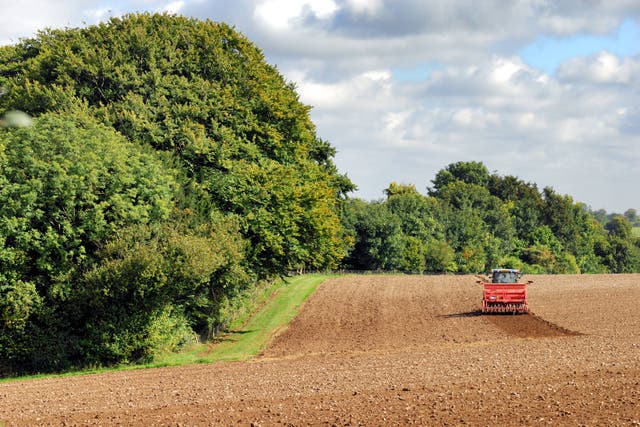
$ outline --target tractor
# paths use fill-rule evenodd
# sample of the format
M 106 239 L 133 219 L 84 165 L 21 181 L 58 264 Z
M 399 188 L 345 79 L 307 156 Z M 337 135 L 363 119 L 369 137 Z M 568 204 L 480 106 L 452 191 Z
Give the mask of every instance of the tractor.
M 479 281 L 483 286 L 482 313 L 507 313 L 520 314 L 529 312 L 529 308 L 527 300 L 527 285 L 533 283 L 531 280 L 525 283 L 518 282 L 522 275 L 519 270 L 513 269 L 498 268 L 492 270 L 490 279 Z

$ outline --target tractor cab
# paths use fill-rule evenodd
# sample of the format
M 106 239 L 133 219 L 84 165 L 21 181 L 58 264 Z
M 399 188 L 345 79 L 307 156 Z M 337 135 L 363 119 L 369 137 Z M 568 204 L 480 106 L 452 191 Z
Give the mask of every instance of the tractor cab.
M 492 283 L 517 283 L 519 279 L 522 275 L 519 270 L 513 269 L 492 269 Z

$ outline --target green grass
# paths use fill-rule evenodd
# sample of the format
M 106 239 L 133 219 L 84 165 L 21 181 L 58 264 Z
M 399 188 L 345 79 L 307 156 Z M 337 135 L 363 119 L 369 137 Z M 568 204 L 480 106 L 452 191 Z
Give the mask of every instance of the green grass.
M 299 312 L 299 308 L 323 281 L 332 276 L 328 274 L 312 274 L 285 279 L 276 282 L 265 290 L 261 300 L 257 300 L 259 307 L 255 312 L 246 314 L 235 321 L 231 327 L 231 331 L 223 335 L 214 343 L 198 343 L 179 353 L 171 353 L 157 358 L 154 362 L 142 365 L 124 365 L 112 368 L 86 370 L 55 375 L 39 375 L 17 378 L 0 379 L 0 382 L 17 380 L 64 376 L 71 376 L 98 373 L 116 370 L 128 370 L 174 366 L 199 363 L 211 363 L 221 361 L 238 361 L 247 360 L 257 355 L 265 348 L 278 332 L 283 330 Z
M 145 366 L 152 367 L 181 365 L 195 363 L 210 363 L 220 361 L 234 361 L 247 360 L 259 354 L 276 334 L 287 326 L 297 314 L 300 307 L 319 285 L 332 275 L 312 274 L 285 279 L 283 283 L 278 284 L 272 292 L 271 298 L 262 305 L 259 310 L 246 318 L 237 320 L 235 325 L 231 325 L 231 332 L 224 334 L 214 343 L 208 343 L 198 344 L 180 353 L 168 354 Z
M 632 230 L 632 235 L 635 237 L 640 237 L 640 227 L 633 227 Z
M 209 361 L 228 360 L 246 360 L 260 353 L 277 333 L 284 329 L 298 313 L 300 307 L 315 290 L 320 283 L 330 276 L 324 275 L 310 275 L 306 276 L 299 276 L 293 279 L 285 286 L 279 289 L 277 295 L 247 322 L 244 326 L 228 336 L 220 343 L 214 346 L 209 356 Z

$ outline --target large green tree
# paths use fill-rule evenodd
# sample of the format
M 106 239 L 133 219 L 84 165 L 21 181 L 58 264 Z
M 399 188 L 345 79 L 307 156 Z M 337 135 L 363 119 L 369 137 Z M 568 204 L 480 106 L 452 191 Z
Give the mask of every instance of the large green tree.
M 80 290 L 79 280 L 88 269 L 100 262 L 99 252 L 110 239 L 129 226 L 158 223 L 168 220 L 173 209 L 175 193 L 178 187 L 175 174 L 152 153 L 128 141 L 112 129 L 101 124 L 77 110 L 74 115 L 47 113 L 36 119 L 32 126 L 20 129 L 0 130 L 1 161 L 0 180 L 0 273 L 0 352 L 3 356 L 0 371 L 17 361 L 25 370 L 28 366 L 47 368 L 47 364 L 57 357 L 63 366 L 70 342 L 67 332 L 79 325 L 72 321 L 78 307 L 70 303 Z M 42 363 L 34 361 L 32 357 L 40 357 Z
M 344 218 L 347 227 L 354 237 L 354 246 L 344 261 L 345 268 L 359 270 L 399 270 L 403 262 L 403 251 L 405 244 L 401 228 L 401 222 L 399 218 L 387 209 L 385 203 L 377 202 L 368 203 L 358 199 L 346 201 L 345 207 Z
M 267 64 L 261 51 L 242 35 L 226 24 L 167 15 L 138 14 L 112 19 L 106 23 L 81 29 L 49 30 L 39 33 L 37 37 L 0 50 L 0 83 L 9 92 L 0 101 L 0 107 L 20 109 L 34 115 L 82 103 L 101 121 L 119 131 L 131 141 L 175 154 L 188 172 L 218 208 L 238 216 L 243 234 L 251 241 L 248 257 L 255 269 L 263 276 L 303 267 L 320 268 L 335 266 L 346 250 L 337 214 L 339 199 L 354 186 L 338 172 L 332 161 L 335 151 L 329 144 L 316 136 L 315 128 L 309 117 L 309 107 L 300 102 L 293 84 L 286 82 L 273 66 Z
M 335 267 L 353 242 L 337 217 L 346 194 L 355 187 L 333 164 L 334 147 L 317 136 L 306 105 L 301 103 L 296 92 L 250 41 L 226 24 L 162 14 L 134 14 L 82 29 L 46 30 L 15 45 L 0 47 L 0 167 L 0 314 L 2 369 L 47 370 L 77 365 L 110 363 L 147 358 L 160 346 L 171 346 L 191 332 L 210 337 L 226 321 L 225 308 L 250 283 L 295 269 Z M 34 125 L 20 130 L 16 126 L 28 125 L 30 115 Z

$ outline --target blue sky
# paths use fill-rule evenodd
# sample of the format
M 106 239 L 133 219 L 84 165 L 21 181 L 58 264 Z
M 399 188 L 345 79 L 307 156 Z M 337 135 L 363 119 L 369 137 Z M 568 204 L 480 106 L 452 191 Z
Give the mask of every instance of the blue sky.
M 620 212 L 630 208 L 640 209 L 640 87 L 640 1 L 630 0 L 586 1 L 484 0 L 469 7 L 469 0 L 83 0 L 55 2 L 48 0 L 0 0 L 0 44 L 11 44 L 46 27 L 58 28 L 91 25 L 128 12 L 171 12 L 195 18 L 228 22 L 254 42 L 287 79 L 295 83 L 302 101 L 312 107 L 311 114 L 319 136 L 337 148 L 336 165 L 359 187 L 354 196 L 370 200 L 384 197 L 383 190 L 392 182 L 411 183 L 425 193 L 436 173 L 452 162 L 476 160 L 502 175 L 514 175 L 541 188 L 549 186 L 595 209 Z
M 527 65 L 540 70 L 549 75 L 554 75 L 558 66 L 571 58 L 589 56 L 605 51 L 612 53 L 620 57 L 626 57 L 640 53 L 640 27 L 637 21 L 630 19 L 625 19 L 611 34 L 599 35 L 581 33 L 564 36 L 555 36 L 541 35 L 533 41 L 518 49 L 517 53 Z M 391 69 L 394 77 L 400 82 L 418 82 L 426 80 L 434 70 L 442 69 L 445 65 L 435 62 Z
M 617 28 L 616 31 L 608 35 L 597 35 L 580 33 L 563 37 L 542 35 L 533 42 L 518 51 L 518 53 L 526 63 L 549 74 L 554 74 L 558 66 L 563 62 L 574 57 L 594 55 L 601 51 L 607 51 L 622 57 L 634 55 L 640 52 L 640 27 L 637 21 L 627 17 Z
M 444 68 L 444 64 L 434 63 L 428 64 L 421 64 L 409 67 L 399 68 L 392 68 L 392 73 L 395 79 L 401 82 L 406 82 L 413 83 L 427 80 L 431 75 L 433 71 Z

